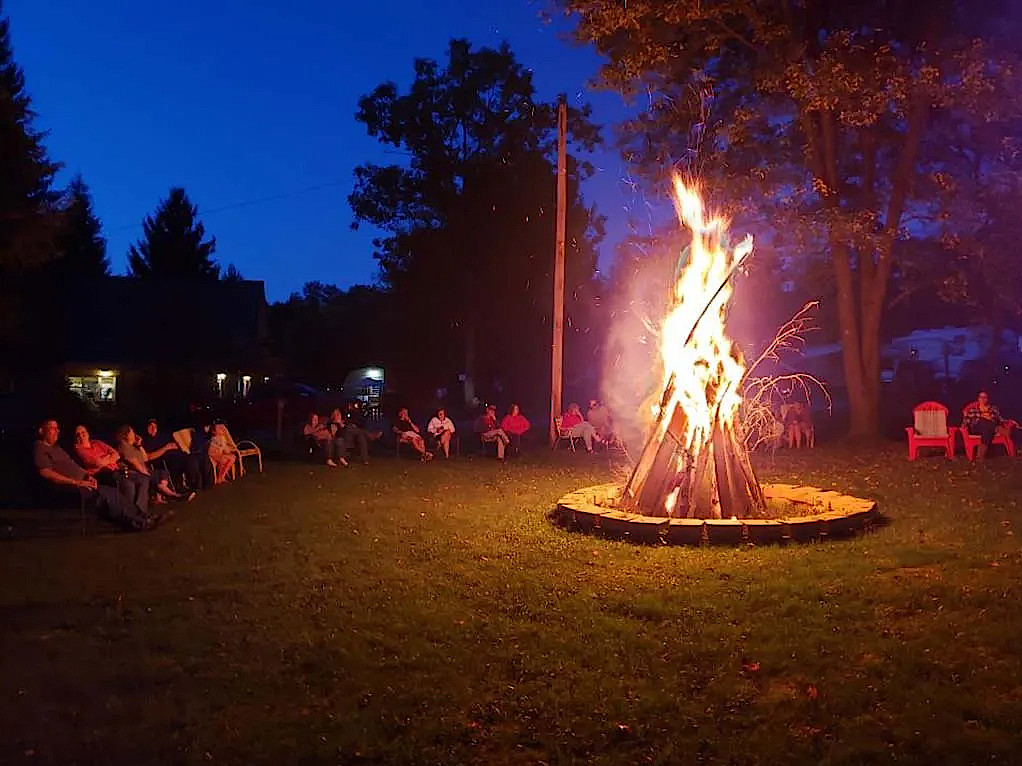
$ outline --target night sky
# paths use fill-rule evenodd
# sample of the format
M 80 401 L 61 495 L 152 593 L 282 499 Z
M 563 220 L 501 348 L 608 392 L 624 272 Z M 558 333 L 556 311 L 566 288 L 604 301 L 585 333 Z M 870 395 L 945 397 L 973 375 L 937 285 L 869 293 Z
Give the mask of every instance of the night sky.
M 65 164 L 59 183 L 80 171 L 94 195 L 114 272 L 124 273 L 126 248 L 140 236 L 140 221 L 175 184 L 185 186 L 209 232 L 217 237 L 217 260 L 236 264 L 246 278 L 265 280 L 269 300 L 280 300 L 311 279 L 347 286 L 375 279 L 370 230 L 350 231 L 351 213 L 346 200 L 357 163 L 393 161 L 354 118 L 358 98 L 388 79 L 404 87 L 411 79 L 413 57 L 443 58 L 450 37 L 466 37 L 475 45 L 496 45 L 506 39 L 522 63 L 533 70 L 540 98 L 551 99 L 560 91 L 594 104 L 597 122 L 613 124 L 626 113 L 619 95 L 590 91 L 586 86 L 600 63 L 594 52 L 564 42 L 565 23 L 547 24 L 538 17 L 543 5 L 529 0 L 394 0 L 384 3 L 321 0 L 5 0 L 17 62 L 21 64 L 52 158 Z M 609 146 L 594 159 L 599 170 L 584 192 L 609 219 L 610 234 L 601 251 L 601 265 L 605 268 L 630 214 L 640 210 L 617 152 Z

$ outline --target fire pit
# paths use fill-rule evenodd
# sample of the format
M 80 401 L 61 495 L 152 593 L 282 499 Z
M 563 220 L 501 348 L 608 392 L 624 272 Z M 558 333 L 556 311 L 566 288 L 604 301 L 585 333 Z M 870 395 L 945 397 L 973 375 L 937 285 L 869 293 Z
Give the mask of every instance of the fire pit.
M 676 543 L 725 542 L 777 542 L 848 533 L 871 524 L 877 516 L 876 503 L 814 488 L 774 484 L 761 487 L 753 467 L 739 415 L 747 372 L 742 355 L 724 331 L 733 277 L 753 250 L 753 239 L 748 235 L 732 248 L 729 243 L 728 221 L 720 215 L 708 215 L 698 190 L 675 178 L 675 197 L 679 219 L 691 232 L 691 242 L 680 261 L 667 315 L 661 326 L 659 348 L 663 384 L 658 393 L 641 411 L 650 414 L 644 443 L 625 485 L 601 485 L 565 495 L 558 503 L 558 519 L 573 526 L 642 539 L 654 538 Z
M 871 529 L 880 517 L 876 502 L 813 487 L 782 484 L 762 485 L 761 490 L 767 505 L 763 518 L 686 518 L 644 515 L 623 510 L 623 485 L 615 483 L 587 487 L 565 495 L 557 501 L 556 521 L 567 528 L 640 542 L 692 545 L 709 544 L 761 544 L 797 542 L 843 537 Z M 787 506 L 791 514 L 769 517 L 770 510 Z

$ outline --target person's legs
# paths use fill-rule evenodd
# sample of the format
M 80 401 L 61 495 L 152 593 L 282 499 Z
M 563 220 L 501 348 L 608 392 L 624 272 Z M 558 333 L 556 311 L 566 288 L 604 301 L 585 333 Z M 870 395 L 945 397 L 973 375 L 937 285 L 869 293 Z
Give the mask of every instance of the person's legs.
M 104 485 L 100 485 L 87 496 L 93 502 L 98 513 L 105 516 L 111 521 L 131 529 L 145 529 L 152 526 L 152 517 L 137 505 L 129 500 L 125 494 L 118 489 Z
M 117 491 L 125 498 L 127 502 L 135 505 L 143 512 L 147 512 L 149 507 L 150 477 L 130 469 L 126 474 L 117 473 Z
M 451 433 L 445 430 L 440 433 L 439 441 L 442 451 L 444 452 L 445 458 L 449 458 L 450 454 L 450 449 Z
M 981 440 L 978 451 L 978 459 L 984 459 L 993 440 L 996 430 L 996 426 L 992 420 L 982 419 L 971 424 L 968 429 L 971 434 L 979 436 Z
M 587 452 L 592 452 L 593 448 L 593 434 L 594 430 L 590 423 L 584 422 L 571 427 L 568 432 L 569 436 L 582 439 L 585 445 Z
M 363 464 L 368 464 L 369 460 L 369 446 L 368 448 L 369 435 L 365 430 L 359 427 L 353 428 L 354 434 L 354 438 L 358 444 L 360 458 Z

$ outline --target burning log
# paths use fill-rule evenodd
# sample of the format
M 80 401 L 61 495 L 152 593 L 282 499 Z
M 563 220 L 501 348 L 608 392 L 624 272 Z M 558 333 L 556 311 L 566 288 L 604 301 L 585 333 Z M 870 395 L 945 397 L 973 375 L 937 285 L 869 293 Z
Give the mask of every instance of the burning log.
M 676 178 L 675 187 L 679 218 L 693 231 L 688 260 L 675 283 L 673 305 L 664 324 L 660 345 L 666 381 L 647 439 L 623 493 L 622 504 L 645 515 L 697 518 L 747 518 L 766 504 L 744 441 L 738 434 L 736 421 L 741 401 L 737 389 L 745 370 L 740 353 L 732 346 L 724 330 L 728 300 L 731 294 L 730 279 L 753 249 L 750 236 L 732 250 L 727 247 L 727 221 L 717 215 L 706 220 L 701 197 Z

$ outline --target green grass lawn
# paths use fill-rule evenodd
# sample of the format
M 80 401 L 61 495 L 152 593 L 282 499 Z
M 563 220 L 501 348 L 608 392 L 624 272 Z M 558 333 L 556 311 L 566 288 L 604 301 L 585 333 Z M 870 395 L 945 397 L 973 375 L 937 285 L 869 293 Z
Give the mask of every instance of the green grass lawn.
M 763 463 L 762 478 L 807 483 L 876 498 L 892 523 L 863 538 L 802 546 L 726 549 L 637 546 L 569 533 L 550 524 L 547 515 L 562 492 L 608 479 L 608 466 L 581 455 L 506 467 L 481 459 L 429 464 L 385 459 L 346 471 L 298 464 L 269 464 L 266 473 L 206 494 L 151 534 L 75 534 L 72 521 L 67 535 L 0 542 L 0 763 L 531 764 L 535 763 L 922 764 L 1018 763 L 1022 758 L 1022 554 L 1018 535 L 1022 463 L 1000 458 L 978 466 L 936 458 L 910 463 L 894 449 L 881 453 L 820 450 Z

